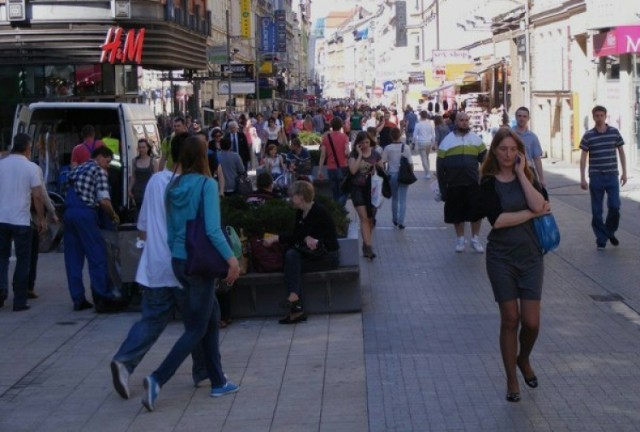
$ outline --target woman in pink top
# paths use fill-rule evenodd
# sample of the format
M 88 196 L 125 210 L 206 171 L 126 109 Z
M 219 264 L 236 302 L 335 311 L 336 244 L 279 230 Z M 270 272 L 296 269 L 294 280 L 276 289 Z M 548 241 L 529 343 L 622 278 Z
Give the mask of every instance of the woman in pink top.
M 331 122 L 331 130 L 324 135 L 322 141 L 320 149 L 321 151 L 319 162 L 318 179 L 323 179 L 324 175 L 322 169 L 326 160 L 328 178 L 331 184 L 334 200 L 344 205 L 348 197 L 342 193 L 340 189 L 340 185 L 348 169 L 347 158 L 349 151 L 349 137 L 341 131 L 343 124 L 341 117 L 334 117 Z

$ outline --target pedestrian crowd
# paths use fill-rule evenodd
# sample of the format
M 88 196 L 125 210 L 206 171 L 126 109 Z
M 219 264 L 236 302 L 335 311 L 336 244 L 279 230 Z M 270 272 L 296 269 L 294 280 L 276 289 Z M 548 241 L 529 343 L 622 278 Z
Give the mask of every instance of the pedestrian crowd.
M 372 262 L 376 257 L 373 241 L 377 216 L 383 197 L 389 198 L 393 226 L 404 231 L 408 191 L 416 179 L 411 158 L 416 151 L 427 181 L 431 179 L 444 204 L 443 221 L 454 226 L 454 253 L 465 253 L 468 245 L 476 254 L 485 254 L 487 273 L 500 314 L 500 349 L 506 376 L 506 401 L 519 402 L 518 369 L 528 387 L 539 386 L 530 358 L 540 328 L 540 308 L 544 269 L 543 253 L 534 226 L 534 219 L 552 213 L 542 165 L 542 148 L 536 134 L 529 129 L 529 110 L 524 106 L 516 109 L 514 126 L 488 124 L 489 147 L 470 125 L 470 115 L 463 110 L 447 111 L 444 116 L 426 109 L 413 110 L 409 105 L 400 115 L 394 108 L 336 105 L 290 115 L 274 110 L 268 114 L 232 114 L 204 129 L 200 120 L 176 116 L 159 148 L 141 138 L 129 172 L 128 193 L 137 206 L 137 229 L 144 244 L 135 280 L 143 289 L 141 319 L 133 326 L 111 362 L 112 382 L 120 397 L 130 398 L 129 377 L 178 310 L 184 322 L 184 331 L 159 367 L 144 379 L 143 406 L 153 412 L 161 389 L 190 354 L 193 358 L 192 379 L 195 387 L 208 378 L 213 398 L 233 393 L 240 388 L 224 375 L 219 347 L 219 329 L 230 322 L 214 294 L 221 285 L 232 286 L 240 274 L 239 262 L 222 230 L 220 203 L 228 197 L 243 194 L 250 205 L 260 205 L 279 196 L 273 191 L 283 182 L 295 214 L 294 231 L 265 235 L 262 243 L 267 249 L 283 243 L 284 305 L 289 311 L 280 324 L 294 324 L 306 321 L 300 274 L 307 272 L 337 268 L 340 254 L 335 225 L 326 208 L 316 201 L 314 181 L 328 181 L 333 200 L 343 206 L 350 199 L 359 220 L 363 256 Z M 73 149 L 64 209 L 64 257 L 69 291 L 75 312 L 95 307 L 96 312 L 122 311 L 127 305 L 110 283 L 109 254 L 102 231 L 116 231 L 121 218 L 112 205 L 108 169 L 114 152 L 96 137 L 92 125 L 82 128 L 82 142 Z M 18 133 L 9 152 L 0 159 L 0 283 L 0 308 L 8 298 L 9 260 L 13 243 L 17 260 L 13 277 L 13 312 L 29 310 L 27 299 L 38 298 L 34 291 L 38 238 L 58 216 L 46 192 L 41 168 L 30 160 L 31 136 Z M 620 186 L 627 182 L 624 142 L 618 130 L 606 123 L 607 109 L 597 105 L 592 112 L 595 125 L 581 138 L 581 187 L 590 191 L 593 230 L 598 251 L 620 243 L 615 234 L 620 220 Z M 187 224 L 201 213 L 206 237 L 229 266 L 223 278 L 198 276 L 188 270 Z M 316 177 L 310 152 L 302 139 L 308 133 L 316 133 L 319 157 Z M 82 276 L 85 258 L 88 264 L 93 304 L 87 299 Z M 256 170 L 258 190 L 241 191 L 250 170 Z M 491 226 L 485 246 L 481 240 L 481 222 L 485 217 Z M 606 193 L 608 212 L 603 216 L 603 201 Z M 470 222 L 470 238 L 465 237 L 465 224 Z M 436 152 L 434 170 L 430 162 L 430 153 Z

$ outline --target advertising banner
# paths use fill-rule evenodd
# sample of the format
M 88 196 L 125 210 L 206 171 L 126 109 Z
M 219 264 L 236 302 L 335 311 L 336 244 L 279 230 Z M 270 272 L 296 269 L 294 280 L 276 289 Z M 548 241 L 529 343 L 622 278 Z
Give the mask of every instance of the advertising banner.
M 249 38 L 252 36 L 251 29 L 251 0 L 240 0 L 240 24 L 241 36 L 245 38 Z
M 266 53 L 272 53 L 276 51 L 275 40 L 275 24 L 270 17 L 260 17 L 259 19 L 260 41 L 259 48 L 261 52 Z
M 286 52 L 287 48 L 286 47 L 287 43 L 286 34 L 286 10 L 280 9 L 274 12 L 276 31 L 276 52 Z
M 593 42 L 595 57 L 601 57 L 611 55 L 618 55 L 632 53 L 640 53 L 640 26 L 621 26 L 607 32 L 594 35 Z

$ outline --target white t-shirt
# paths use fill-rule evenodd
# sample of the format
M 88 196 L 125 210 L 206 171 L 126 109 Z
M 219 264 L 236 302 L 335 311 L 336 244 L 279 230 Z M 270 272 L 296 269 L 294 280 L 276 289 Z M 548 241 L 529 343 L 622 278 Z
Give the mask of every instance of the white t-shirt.
M 172 255 L 168 245 L 167 236 L 167 228 L 165 204 L 165 192 L 173 173 L 166 169 L 152 175 L 147 184 L 143 202 L 137 222 L 138 230 L 147 232 L 147 239 L 138 266 L 135 281 L 148 288 L 177 287 L 181 286 L 174 276 L 171 264 Z
M 410 162 L 411 160 L 411 153 L 410 146 L 400 143 L 393 143 L 386 146 L 383 151 L 382 156 L 382 161 L 388 163 L 388 173 L 395 173 L 399 171 L 400 166 L 400 162 L 401 156 L 406 156 Z M 404 145 L 404 152 L 403 150 Z
M 419 145 L 424 145 L 433 144 L 435 140 L 435 131 L 433 126 L 430 120 L 421 120 L 416 124 L 413 135 L 413 140 Z
M 0 223 L 4 223 L 19 226 L 30 226 L 31 215 L 30 210 L 31 207 L 32 189 L 43 185 L 43 175 L 40 167 L 27 159 L 24 155 L 18 154 L 10 154 L 0 160 L 0 203 Z

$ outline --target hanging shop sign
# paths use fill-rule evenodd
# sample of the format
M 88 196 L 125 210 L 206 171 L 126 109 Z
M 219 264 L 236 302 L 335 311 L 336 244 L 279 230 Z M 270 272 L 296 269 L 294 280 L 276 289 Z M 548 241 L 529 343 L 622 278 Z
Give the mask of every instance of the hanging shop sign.
M 128 63 L 141 64 L 145 30 L 144 28 L 139 29 L 136 35 L 136 30 L 131 29 L 126 32 L 121 27 L 111 28 L 108 29 L 104 44 L 100 45 L 101 51 L 100 63 L 107 63 L 114 64 L 119 63 L 124 64 Z
M 275 36 L 275 24 L 271 17 L 259 17 L 259 26 L 260 43 L 259 48 L 261 52 L 266 53 L 272 53 L 276 51 Z
M 640 26 L 621 26 L 607 32 L 594 35 L 593 42 L 595 56 L 600 57 L 612 55 L 617 55 L 633 53 L 640 53 Z
M 240 22 L 241 36 L 245 38 L 251 38 L 251 0 L 240 0 Z
M 279 9 L 274 12 L 276 31 L 275 29 L 276 49 L 277 52 L 287 52 L 287 44 L 286 21 L 286 11 L 283 9 Z

